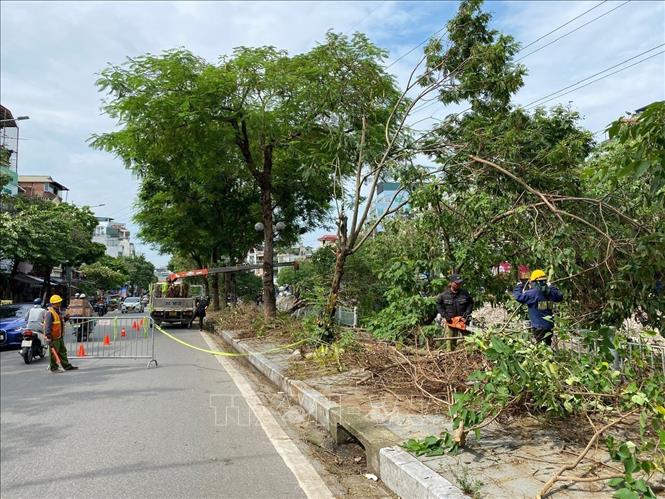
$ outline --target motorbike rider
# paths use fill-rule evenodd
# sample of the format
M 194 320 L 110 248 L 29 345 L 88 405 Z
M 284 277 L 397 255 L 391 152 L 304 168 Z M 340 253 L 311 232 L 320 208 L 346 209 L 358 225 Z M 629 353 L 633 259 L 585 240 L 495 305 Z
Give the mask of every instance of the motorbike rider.
M 50 364 L 49 369 L 51 373 L 63 372 L 59 369 L 58 360 L 65 371 L 78 369 L 78 367 L 71 365 L 68 360 L 64 339 L 64 324 L 68 317 L 62 313 L 61 306 L 63 299 L 58 295 L 52 295 L 50 299 L 50 305 L 45 313 L 44 332 L 50 344 Z
M 46 311 L 42 306 L 42 302 L 40 298 L 36 298 L 33 302 L 33 307 L 29 311 L 26 318 L 27 324 L 26 328 L 34 332 L 43 333 L 43 328 L 44 316 Z

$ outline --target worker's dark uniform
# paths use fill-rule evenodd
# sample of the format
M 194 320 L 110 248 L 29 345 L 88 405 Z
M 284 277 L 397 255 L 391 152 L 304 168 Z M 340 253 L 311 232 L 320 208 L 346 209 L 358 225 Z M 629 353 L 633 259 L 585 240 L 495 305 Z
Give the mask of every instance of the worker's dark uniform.
M 473 300 L 470 294 L 466 290 L 459 288 L 455 293 L 449 288 L 437 296 L 436 304 L 438 312 L 445 322 L 449 336 L 461 336 L 465 331 L 449 326 L 454 317 L 462 317 L 467 323 L 471 320 L 471 316 L 473 308 Z M 456 339 L 448 341 L 448 346 L 451 350 L 455 348 L 457 341 Z
M 204 319 L 206 315 L 206 308 L 208 304 L 206 299 L 199 300 L 195 309 L 194 314 L 190 323 L 190 328 L 194 321 L 198 316 L 199 320 L 199 327 L 200 331 L 203 331 L 203 327 Z
M 518 283 L 513 292 L 514 298 L 520 303 L 528 305 L 528 312 L 531 325 L 531 331 L 537 341 L 551 345 L 552 339 L 552 330 L 554 325 L 553 312 L 554 307 L 553 303 L 562 301 L 563 296 L 559 290 L 554 286 L 542 286 L 532 283 L 525 289 L 526 285 L 523 283 Z
M 60 362 L 64 370 L 71 370 L 73 367 L 68 360 L 64 339 L 64 320 L 61 312 L 50 306 L 47 310 L 45 316 L 44 333 L 50 341 L 50 371 L 58 371 L 57 357 L 53 353 L 52 349 L 54 349 L 60 359 Z

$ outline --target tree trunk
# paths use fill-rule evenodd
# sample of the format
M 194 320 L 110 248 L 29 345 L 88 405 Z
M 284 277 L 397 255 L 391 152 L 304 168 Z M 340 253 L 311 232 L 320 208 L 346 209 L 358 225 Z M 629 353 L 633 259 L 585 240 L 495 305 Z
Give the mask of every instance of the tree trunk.
M 211 277 L 205 277 L 203 281 L 205 292 L 206 297 L 210 298 L 211 295 L 210 290 L 210 281 Z
M 271 319 L 276 316 L 276 303 L 274 290 L 273 273 L 273 234 L 272 211 L 272 202 L 270 184 L 265 180 L 261 186 L 262 222 L 264 226 L 264 247 L 263 270 L 263 302 L 264 314 L 266 318 Z
M 219 288 L 219 274 L 212 274 L 212 310 L 216 311 L 220 311 Z M 219 255 L 217 249 L 214 249 L 212 253 L 211 264 L 211 268 L 219 259 Z
M 18 299 L 17 295 L 17 291 L 15 281 L 16 283 L 15 277 L 18 272 L 18 267 L 20 263 L 19 258 L 15 257 L 13 260 L 13 263 L 9 279 L 9 296 L 12 301 L 16 301 Z
M 235 304 L 236 282 L 236 276 L 235 272 L 225 273 L 225 290 L 226 296 L 230 297 L 230 304 L 233 305 Z
M 229 286 L 229 278 L 228 273 L 224 273 L 223 276 L 223 283 L 222 290 L 220 294 L 220 300 L 221 308 L 224 309 L 227 307 L 227 298 L 229 291 L 228 292 Z
M 211 285 L 210 280 L 210 276 L 207 276 L 203 278 L 203 283 L 205 291 L 205 295 L 209 301 L 211 296 L 210 291 Z M 199 268 L 204 268 L 204 265 L 202 259 L 192 254 L 192 258 Z
M 333 324 L 334 320 L 337 303 L 345 266 L 345 262 L 348 256 L 348 251 L 346 248 L 338 247 L 336 253 L 335 269 L 328 298 L 324 315 L 324 320 L 326 320 L 328 324 Z
M 214 274 L 210 277 L 212 281 L 212 311 L 216 311 L 220 310 L 219 289 L 219 274 Z
M 48 267 L 46 271 L 43 285 L 42 289 L 42 293 L 44 297 L 43 302 L 48 304 L 51 294 L 51 284 L 50 279 L 52 272 L 53 267 Z

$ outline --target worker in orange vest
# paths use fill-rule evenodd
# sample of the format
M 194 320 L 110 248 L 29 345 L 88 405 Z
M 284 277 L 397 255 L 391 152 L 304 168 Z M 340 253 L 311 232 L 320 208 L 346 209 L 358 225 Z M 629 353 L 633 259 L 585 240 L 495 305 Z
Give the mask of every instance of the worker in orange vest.
M 78 367 L 71 365 L 68 360 L 64 339 L 64 323 L 67 319 L 62 313 L 61 309 L 62 299 L 59 295 L 53 295 L 50 299 L 50 304 L 45 315 L 44 332 L 50 344 L 50 362 L 49 371 L 53 373 L 64 372 L 58 368 L 58 360 L 65 371 L 73 370 L 77 370 Z

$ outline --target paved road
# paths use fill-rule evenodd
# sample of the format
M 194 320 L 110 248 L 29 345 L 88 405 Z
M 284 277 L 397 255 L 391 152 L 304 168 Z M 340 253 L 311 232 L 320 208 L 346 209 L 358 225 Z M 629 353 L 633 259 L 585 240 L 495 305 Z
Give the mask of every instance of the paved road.
M 155 340 L 159 368 L 146 369 L 146 362 L 123 359 L 71 359 L 81 370 L 51 375 L 46 370 L 48 358 L 26 366 L 16 351 L 0 352 L 0 438 L 0 495 L 5 499 L 16 497 L 249 497 L 254 498 L 305 497 L 297 480 L 275 449 L 263 429 L 253 419 L 248 423 L 249 409 L 229 374 L 213 356 L 185 348 L 160 335 Z M 175 335 L 197 346 L 209 348 L 198 331 L 174 329 Z M 225 425 L 224 405 L 238 406 L 239 419 L 232 410 Z

